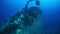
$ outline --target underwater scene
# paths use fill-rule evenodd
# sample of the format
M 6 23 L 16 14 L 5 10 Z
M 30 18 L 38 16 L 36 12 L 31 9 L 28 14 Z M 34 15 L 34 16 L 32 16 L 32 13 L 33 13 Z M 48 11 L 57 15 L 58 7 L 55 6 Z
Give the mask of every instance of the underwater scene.
M 60 34 L 60 0 L 0 0 L 0 34 Z

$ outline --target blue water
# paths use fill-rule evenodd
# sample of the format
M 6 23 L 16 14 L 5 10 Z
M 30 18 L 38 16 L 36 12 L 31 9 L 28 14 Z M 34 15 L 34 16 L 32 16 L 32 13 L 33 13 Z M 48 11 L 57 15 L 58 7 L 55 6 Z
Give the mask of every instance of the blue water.
M 44 25 L 44 29 L 43 27 L 44 32 L 60 32 L 60 9 L 59 0 L 40 0 L 40 7 L 43 13 L 43 17 Z M 7 19 L 14 14 L 20 10 L 25 7 L 25 5 L 28 0 L 0 0 L 0 25 L 4 24 L 5 20 Z M 29 7 L 32 6 L 36 5 L 35 4 L 33 1 L 30 5 L 29 3 Z

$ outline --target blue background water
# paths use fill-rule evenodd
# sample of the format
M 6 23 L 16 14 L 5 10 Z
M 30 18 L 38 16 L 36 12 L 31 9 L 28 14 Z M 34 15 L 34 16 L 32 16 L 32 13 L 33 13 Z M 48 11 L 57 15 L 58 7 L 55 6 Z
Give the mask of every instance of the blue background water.
M 60 9 L 59 0 L 40 0 L 40 7 L 42 10 L 44 18 L 44 29 L 42 29 L 46 32 L 60 32 Z M 25 5 L 28 0 L 0 0 L 0 27 L 3 23 L 4 25 L 5 20 L 9 18 L 10 16 L 14 14 L 20 10 L 25 7 Z M 29 4 L 29 8 L 31 6 L 34 6 L 36 4 L 33 2 Z

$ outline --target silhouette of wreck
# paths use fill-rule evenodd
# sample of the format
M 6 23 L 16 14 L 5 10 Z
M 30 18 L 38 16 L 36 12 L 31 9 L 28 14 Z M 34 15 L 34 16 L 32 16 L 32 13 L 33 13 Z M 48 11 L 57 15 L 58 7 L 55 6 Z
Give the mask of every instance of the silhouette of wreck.
M 36 18 L 37 18 L 38 11 L 42 12 L 41 11 L 39 8 L 40 7 L 34 6 L 33 8 L 33 6 L 29 8 L 28 9 L 28 4 L 32 1 L 34 0 L 29 0 L 26 5 L 25 8 L 20 11 L 19 11 L 9 19 L 7 20 L 5 25 L 3 25 L 5 26 L 0 29 L 0 34 L 16 34 L 16 30 L 18 29 L 22 30 L 25 28 L 23 27 L 30 26 L 31 26 Z M 36 3 L 36 5 L 39 5 L 39 0 L 37 0 Z M 23 32 L 24 32 L 25 31 L 23 31 Z

